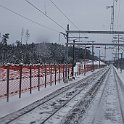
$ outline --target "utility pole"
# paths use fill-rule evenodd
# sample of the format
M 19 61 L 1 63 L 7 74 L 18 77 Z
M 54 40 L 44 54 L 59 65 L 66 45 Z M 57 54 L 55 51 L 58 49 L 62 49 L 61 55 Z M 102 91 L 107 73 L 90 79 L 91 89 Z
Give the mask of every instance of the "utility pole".
M 118 69 L 119 67 L 119 33 L 118 35 Z
M 121 74 L 122 72 L 122 63 L 123 53 L 122 51 L 121 56 L 120 68 Z
M 99 50 L 99 69 L 100 67 L 100 48 Z
M 105 46 L 105 51 L 104 55 L 105 53 L 104 58 L 104 62 L 106 59 L 106 44 Z
M 73 44 L 73 59 L 72 72 L 72 78 L 74 75 L 74 70 L 75 58 L 75 44 Z M 75 40 L 73 40 L 73 43 L 75 43 Z
M 92 41 L 92 66 L 94 72 L 94 47 L 93 42 L 95 41 Z
M 113 0 L 113 2 L 111 6 L 109 6 L 105 7 L 108 9 L 111 8 L 111 18 L 110 31 L 114 31 L 114 24 L 115 12 L 115 1 L 118 2 L 116 1 L 118 0 Z
M 116 65 L 118 70 L 120 64 L 120 70 L 122 66 L 122 61 L 123 53 L 111 53 L 116 55 L 120 54 L 121 56 L 121 60 L 118 60 L 118 57 L 117 60 L 119 61 L 117 61 L 117 65 Z M 113 57 L 116 58 L 116 57 L 117 56 Z
M 106 7 L 107 9 L 111 8 L 111 20 L 110 27 L 110 31 L 114 31 L 114 1 L 112 6 L 108 6 Z
M 114 0 L 113 1 L 113 5 L 110 7 L 112 7 L 111 20 L 110 30 L 113 31 L 114 31 Z
M 117 68 L 119 68 L 119 56 L 120 52 L 119 54 L 120 50 L 120 46 L 119 48 L 120 44 L 120 34 L 116 35 L 118 36 L 112 37 L 117 40 L 112 41 L 117 43 L 116 51 L 117 55 L 116 53 L 117 59 L 118 62 L 117 63 Z
M 87 42 L 91 42 L 92 48 L 92 71 L 94 71 L 94 42 L 96 41 L 89 41 Z M 88 44 L 87 43 L 87 45 L 88 45 Z
M 68 83 L 68 43 L 69 39 L 68 36 L 69 38 L 69 33 L 67 32 L 66 36 L 67 40 L 66 47 L 66 64 L 65 77 L 66 78 L 64 82 L 67 83 Z M 67 31 L 69 31 L 69 23 L 67 26 Z
M 85 45 L 85 47 L 84 51 L 85 49 L 84 54 L 84 77 L 86 74 L 86 58 L 87 48 L 91 48 L 90 47 L 86 47 Z
M 94 48 L 99 48 L 99 69 L 100 67 L 100 47 L 96 47 Z
M 86 47 L 85 45 L 84 54 L 84 77 L 86 73 Z

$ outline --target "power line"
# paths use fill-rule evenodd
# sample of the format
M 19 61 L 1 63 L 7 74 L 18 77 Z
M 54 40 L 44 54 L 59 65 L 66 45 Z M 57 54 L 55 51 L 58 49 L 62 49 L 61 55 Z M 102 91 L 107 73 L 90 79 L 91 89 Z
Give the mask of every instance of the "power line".
M 43 27 L 50 30 L 56 32 L 60 32 L 55 29 L 50 28 L 35 21 L 33 21 L 33 20 L 26 17 L 8 8 L 0 4 L 0 7 L 16 15 L 20 16 L 20 17 L 33 23 L 40 26 L 41 27 Z
M 61 13 L 66 17 L 68 21 L 70 21 L 79 31 L 80 29 L 70 20 L 72 19 L 69 19 L 59 7 L 51 0 L 49 0 Z
M 60 27 L 65 30 L 67 30 L 63 27 L 53 19 L 47 15 L 41 10 L 38 8 L 33 4 L 27 0 L 24 0 L 34 8 L 44 15 L 53 22 Z

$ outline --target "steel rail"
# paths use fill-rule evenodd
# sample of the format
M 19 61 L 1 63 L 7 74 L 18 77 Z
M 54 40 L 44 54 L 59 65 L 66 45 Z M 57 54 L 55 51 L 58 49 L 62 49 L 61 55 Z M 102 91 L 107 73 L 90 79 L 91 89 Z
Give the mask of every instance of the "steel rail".
M 108 74 L 109 68 L 106 72 L 105 71 L 103 75 L 101 75 L 101 77 L 99 79 L 90 89 L 85 95 L 84 99 L 83 99 L 80 101 L 79 102 L 71 111 L 66 117 L 66 119 L 61 123 L 63 124 L 67 124 L 65 123 L 70 124 L 72 123 L 69 121 L 73 121 L 73 123 L 78 123 L 79 120 L 83 114 L 84 112 L 85 114 L 85 109 L 83 108 L 86 108 L 87 109 L 92 102 L 92 101 L 96 95 L 99 89 L 102 84 L 104 79 L 105 79 L 107 72 Z M 76 120 L 73 119 L 76 117 Z M 90 96 L 91 99 L 89 99 Z M 81 109 L 78 109 L 79 108 Z M 77 117 L 78 116 L 80 117 Z M 72 117 L 74 118 L 71 118 Z
M 14 113 L 14 115 L 9 115 L 4 117 L 0 119 L 0 123 L 2 124 L 2 122 L 4 122 L 8 123 L 13 122 L 13 121 L 18 119 L 20 117 L 26 114 L 27 113 L 28 113 L 38 107 L 42 104 L 44 104 L 46 102 L 51 101 L 49 100 L 53 99 L 63 93 L 67 91 L 71 88 L 75 87 L 75 84 L 77 88 L 77 84 L 79 87 L 81 83 L 82 85 L 82 81 L 90 80 L 88 79 L 90 78 L 94 78 L 94 75 L 90 76 L 88 76 L 88 77 L 77 82 L 68 86 L 66 86 L 66 87 L 59 90 L 59 94 L 58 91 L 56 91 L 51 95 L 47 97 L 46 97 L 43 99 L 39 100 L 31 105 L 33 106 L 31 108 L 29 105 L 25 111 L 22 111 L 25 109 L 23 109 L 19 111 Z M 99 74 L 104 73 L 102 71 L 104 70 L 101 70 L 93 74 L 96 74 L 96 78 L 98 73 Z M 54 112 L 53 114 L 55 114 Z M 16 114 L 16 118 L 15 116 Z
M 120 86 L 122 84 L 122 80 L 121 82 L 120 78 L 117 73 L 115 69 L 113 69 L 114 73 L 114 77 L 115 79 L 117 92 L 119 105 L 122 118 L 123 124 L 124 122 L 124 114 L 122 108 L 123 108 L 120 96 L 120 92 L 122 91 L 119 90 L 119 86 L 121 88 L 123 87 L 124 89 L 124 86 Z M 118 83 L 119 83 L 119 84 L 118 85 Z

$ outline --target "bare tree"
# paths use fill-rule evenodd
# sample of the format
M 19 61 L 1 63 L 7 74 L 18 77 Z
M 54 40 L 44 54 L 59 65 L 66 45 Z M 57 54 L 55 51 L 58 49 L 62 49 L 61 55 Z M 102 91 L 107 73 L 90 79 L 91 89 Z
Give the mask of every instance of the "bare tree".
M 23 41 L 24 32 L 24 29 L 22 27 L 21 36 L 21 45 Z
M 30 35 L 28 28 L 26 31 L 26 44 L 28 44 L 28 42 Z

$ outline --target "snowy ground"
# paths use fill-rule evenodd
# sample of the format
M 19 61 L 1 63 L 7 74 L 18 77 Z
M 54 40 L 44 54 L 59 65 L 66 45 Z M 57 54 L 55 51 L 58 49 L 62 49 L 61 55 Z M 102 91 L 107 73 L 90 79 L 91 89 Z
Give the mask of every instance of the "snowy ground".
M 22 98 L 20 99 L 19 100 L 18 95 L 12 96 L 11 97 L 9 101 L 10 102 L 6 102 L 6 98 L 4 99 L 0 99 L 0 118 L 6 115 L 14 112 L 30 104 L 31 104 L 36 101 L 43 98 L 44 97 L 48 95 L 56 90 L 66 86 L 70 84 L 78 81 L 82 79 L 83 78 L 87 77 L 87 76 L 92 74 L 92 72 L 87 72 L 85 77 L 84 75 L 77 76 L 75 80 L 71 81 L 68 82 L 70 83 L 63 83 L 63 81 L 59 82 L 61 83 L 57 82 L 57 85 L 47 86 L 45 89 L 44 87 L 40 89 L 42 90 L 38 92 L 37 89 L 35 91 L 34 89 L 32 93 L 31 96 L 29 92 L 26 92 L 22 94 Z M 99 70 L 95 70 L 95 72 L 97 71 Z
M 72 83 L 69 86 L 70 87 L 72 84 L 74 87 L 77 87 L 73 89 L 73 87 L 70 89 L 70 88 L 68 88 L 69 90 L 65 91 L 64 94 L 62 94 L 62 95 L 67 94 L 65 96 L 67 95 L 69 98 L 70 96 L 73 98 L 73 95 L 75 96 L 74 94 L 76 93 L 76 95 L 80 93 L 80 90 L 79 89 L 81 88 L 81 91 L 83 87 L 82 86 L 79 86 L 79 87 L 76 85 L 77 84 L 77 82 L 76 83 Z M 89 84 L 90 81 L 90 84 L 92 84 L 92 85 L 95 84 L 94 80 L 96 79 L 98 80 L 99 77 L 98 75 L 101 75 L 101 73 L 103 73 L 102 69 L 100 72 L 97 72 L 97 74 L 94 73 L 91 77 L 88 77 L 86 82 L 86 84 Z M 25 109 L 20 112 L 21 115 L 22 115 L 22 113 L 24 113 L 25 111 L 32 109 L 32 107 L 36 106 L 38 104 L 40 105 L 41 103 L 39 104 L 38 102 L 31 105 L 31 106 L 28 106 L 27 108 L 24 108 Z M 1 122 L 0 123 L 3 123 L 6 122 L 7 120 L 9 120 L 9 119 L 13 119 L 13 116 L 15 118 L 15 116 L 18 116 L 19 115 L 19 112 L 16 112 L 15 114 L 12 115 L 11 113 L 10 117 L 7 117 L 7 118 L 6 117 L 4 121 Z M 57 93 L 60 94 L 60 96 L 59 96 L 61 98 L 62 96 L 61 96 L 61 93 L 59 93 L 59 91 L 58 91 L 55 93 L 51 95 L 48 98 L 52 96 L 53 97 L 52 95 L 56 95 Z M 26 118 L 28 118 L 29 117 L 29 119 L 26 119 L 26 120 L 29 120 L 30 121 L 30 116 L 26 116 Z M 36 114 L 29 114 L 34 116 L 37 117 L 37 116 L 35 116 Z M 25 122 L 25 119 L 23 120 L 23 123 L 25 122 L 26 124 L 27 122 Z M 56 99 L 58 99 L 59 101 L 62 101 L 57 98 L 55 99 L 56 102 Z M 81 85 L 82 85 L 82 81 L 81 82 L 79 81 L 79 83 L 81 83 Z M 54 98 L 53 101 L 51 102 L 50 103 L 55 103 L 53 102 L 54 101 Z M 51 112 L 54 112 L 55 111 L 55 109 L 53 109 L 54 111 Z M 44 100 L 41 100 L 41 102 L 44 101 Z M 49 108 L 49 105 L 48 106 L 47 108 Z M 33 117 L 35 120 L 36 118 Z M 88 88 L 90 85 L 88 85 Z M 49 103 L 46 103 L 46 104 L 49 104 Z M 33 113 L 36 113 L 36 112 L 33 112 Z M 65 89 L 64 87 L 63 89 Z M 72 91 L 70 91 L 71 89 Z M 47 99 L 45 98 L 45 100 Z M 49 99 L 47 101 L 49 101 Z M 52 105 L 50 104 L 50 106 Z M 85 81 L 86 79 L 84 80 Z M 100 72 L 102 72 L 100 73 Z M 50 99 L 52 99 L 50 98 Z M 43 108 L 45 108 L 43 107 Z M 31 121 L 31 122 L 33 122 Z M 93 83 L 94 82 L 94 83 Z M 93 84 L 92 83 L 93 83 Z M 85 86 L 85 85 L 84 86 Z M 70 94 L 70 95 L 69 94 Z M 69 96 L 68 95 L 69 95 Z M 63 96 L 64 97 L 64 96 Z M 69 99 L 70 100 L 70 99 Z M 61 104 L 60 104 L 61 105 Z M 10 106 L 9 106 L 10 107 Z M 32 113 L 32 112 L 31 112 Z M 24 115 L 25 116 L 25 115 Z M 19 119 L 20 120 L 20 119 Z M 38 119 L 37 119 L 38 120 Z M 39 122 L 39 121 L 38 122 Z M 15 123 L 16 123 L 16 122 Z
M 16 95 L 11 99 L 9 103 L 5 102 L 5 100 L 0 101 L 0 116 L 4 118 L 0 118 L 0 124 L 5 124 L 9 122 L 11 124 L 123 124 L 124 122 L 124 109 L 123 105 L 124 101 L 123 95 L 124 97 L 124 86 L 122 74 L 124 74 L 119 72 L 119 71 L 112 66 L 102 69 L 98 70 L 92 74 L 88 72 L 86 79 L 82 76 L 77 77 L 76 80 L 65 84 L 66 83 L 58 83 L 58 85 L 50 87 L 50 86 L 45 89 L 41 89 L 43 90 L 39 92 L 34 91 L 32 95 L 27 94 L 23 94 L 22 99 L 17 99 Z M 6 115 L 13 112 L 15 112 L 15 113 L 5 116 Z M 18 111 L 16 111 L 20 109 L 22 110 Z M 36 101 L 38 102 L 33 102 Z
M 120 96 L 121 94 L 119 93 L 120 87 L 117 86 L 119 82 L 117 78 L 117 83 L 116 80 L 116 74 L 115 76 L 114 72 L 113 68 L 112 68 L 109 73 L 106 79 L 101 87 L 94 100 L 92 104 L 88 110 L 87 111 L 83 118 L 81 119 L 80 124 L 123 124 L 124 120 L 123 119 L 123 113 L 124 111 L 122 110 L 123 106 L 122 107 L 123 102 L 123 98 L 120 98 Z M 124 95 L 124 92 L 123 93 Z

